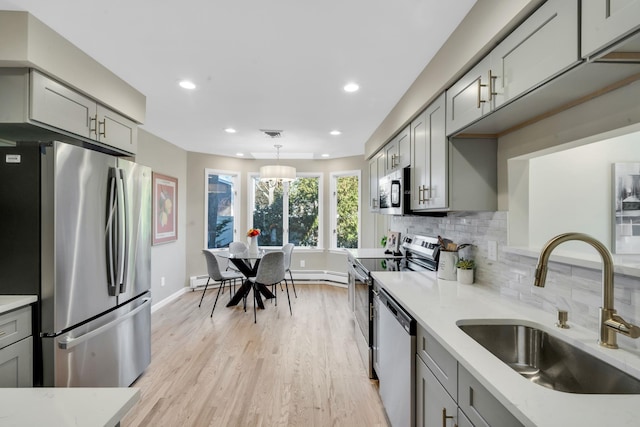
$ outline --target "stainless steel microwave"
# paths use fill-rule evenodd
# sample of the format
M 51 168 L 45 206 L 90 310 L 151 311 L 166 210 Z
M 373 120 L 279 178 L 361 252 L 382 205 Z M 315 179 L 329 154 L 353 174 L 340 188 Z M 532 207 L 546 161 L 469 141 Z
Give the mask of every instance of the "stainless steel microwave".
M 383 214 L 401 215 L 405 213 L 405 194 L 404 181 L 405 175 L 404 170 L 400 170 L 394 172 L 379 179 L 379 212 Z

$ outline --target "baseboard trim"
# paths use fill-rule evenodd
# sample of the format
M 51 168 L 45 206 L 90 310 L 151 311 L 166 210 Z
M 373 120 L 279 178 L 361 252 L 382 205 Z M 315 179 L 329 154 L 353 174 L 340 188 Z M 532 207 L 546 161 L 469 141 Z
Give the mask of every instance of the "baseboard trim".
M 347 286 L 348 278 L 346 273 L 332 271 L 318 270 L 293 270 L 292 273 L 295 284 L 316 283 L 325 284 L 338 287 L 346 288 Z M 203 288 L 203 286 L 190 287 L 191 285 L 179 290 L 160 301 L 152 305 L 151 310 L 152 313 L 175 300 L 185 293 L 188 292 Z M 220 285 L 217 281 L 209 285 L 209 288 L 215 289 Z M 190 279 L 190 284 L 193 283 Z
M 193 289 L 189 287 L 184 287 L 179 290 L 151 306 L 151 313 L 152 313 L 167 305 L 180 297 L 180 296 L 189 291 L 192 291 Z

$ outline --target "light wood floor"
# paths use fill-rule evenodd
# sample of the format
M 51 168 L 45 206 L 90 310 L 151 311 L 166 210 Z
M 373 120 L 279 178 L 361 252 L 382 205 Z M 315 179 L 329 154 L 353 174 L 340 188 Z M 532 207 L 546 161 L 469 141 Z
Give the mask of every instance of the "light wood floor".
M 278 307 L 267 301 L 265 310 L 258 310 L 258 324 L 253 323 L 252 302 L 248 303 L 246 314 L 241 307 L 227 308 L 228 292 L 221 296 L 212 320 L 209 316 L 217 290 L 207 292 L 202 307 L 198 308 L 201 291 L 190 292 L 152 314 L 152 361 L 146 371 L 132 386 L 141 388 L 141 399 L 122 421 L 121 426 L 365 426 L 388 426 L 375 383 L 369 380 L 353 338 L 354 322 L 347 308 L 346 289 L 327 285 L 299 284 L 297 300 L 292 296 L 293 317 L 289 314 L 286 293 L 278 292 Z

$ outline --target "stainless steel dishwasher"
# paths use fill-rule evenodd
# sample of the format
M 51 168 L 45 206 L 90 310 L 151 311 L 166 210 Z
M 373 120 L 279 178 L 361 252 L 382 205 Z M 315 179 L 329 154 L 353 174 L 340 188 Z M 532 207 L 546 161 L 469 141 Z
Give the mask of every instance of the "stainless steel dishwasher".
M 376 296 L 379 308 L 378 343 L 378 363 L 379 393 L 390 422 L 393 427 L 399 427 L 414 426 L 415 422 L 414 412 L 415 366 L 416 321 L 383 289 Z

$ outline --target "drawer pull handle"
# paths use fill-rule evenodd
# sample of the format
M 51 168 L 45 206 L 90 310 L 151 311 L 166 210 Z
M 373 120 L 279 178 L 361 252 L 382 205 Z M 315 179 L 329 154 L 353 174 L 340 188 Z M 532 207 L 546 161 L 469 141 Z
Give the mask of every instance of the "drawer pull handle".
M 442 427 L 446 427 L 447 418 L 448 419 L 452 419 L 455 417 L 453 416 L 448 416 L 446 410 L 446 408 L 443 408 L 442 413 Z M 457 427 L 457 424 L 454 424 L 454 427 Z
M 6 331 L 4 330 L 0 330 L 0 337 L 4 336 L 6 333 Z

